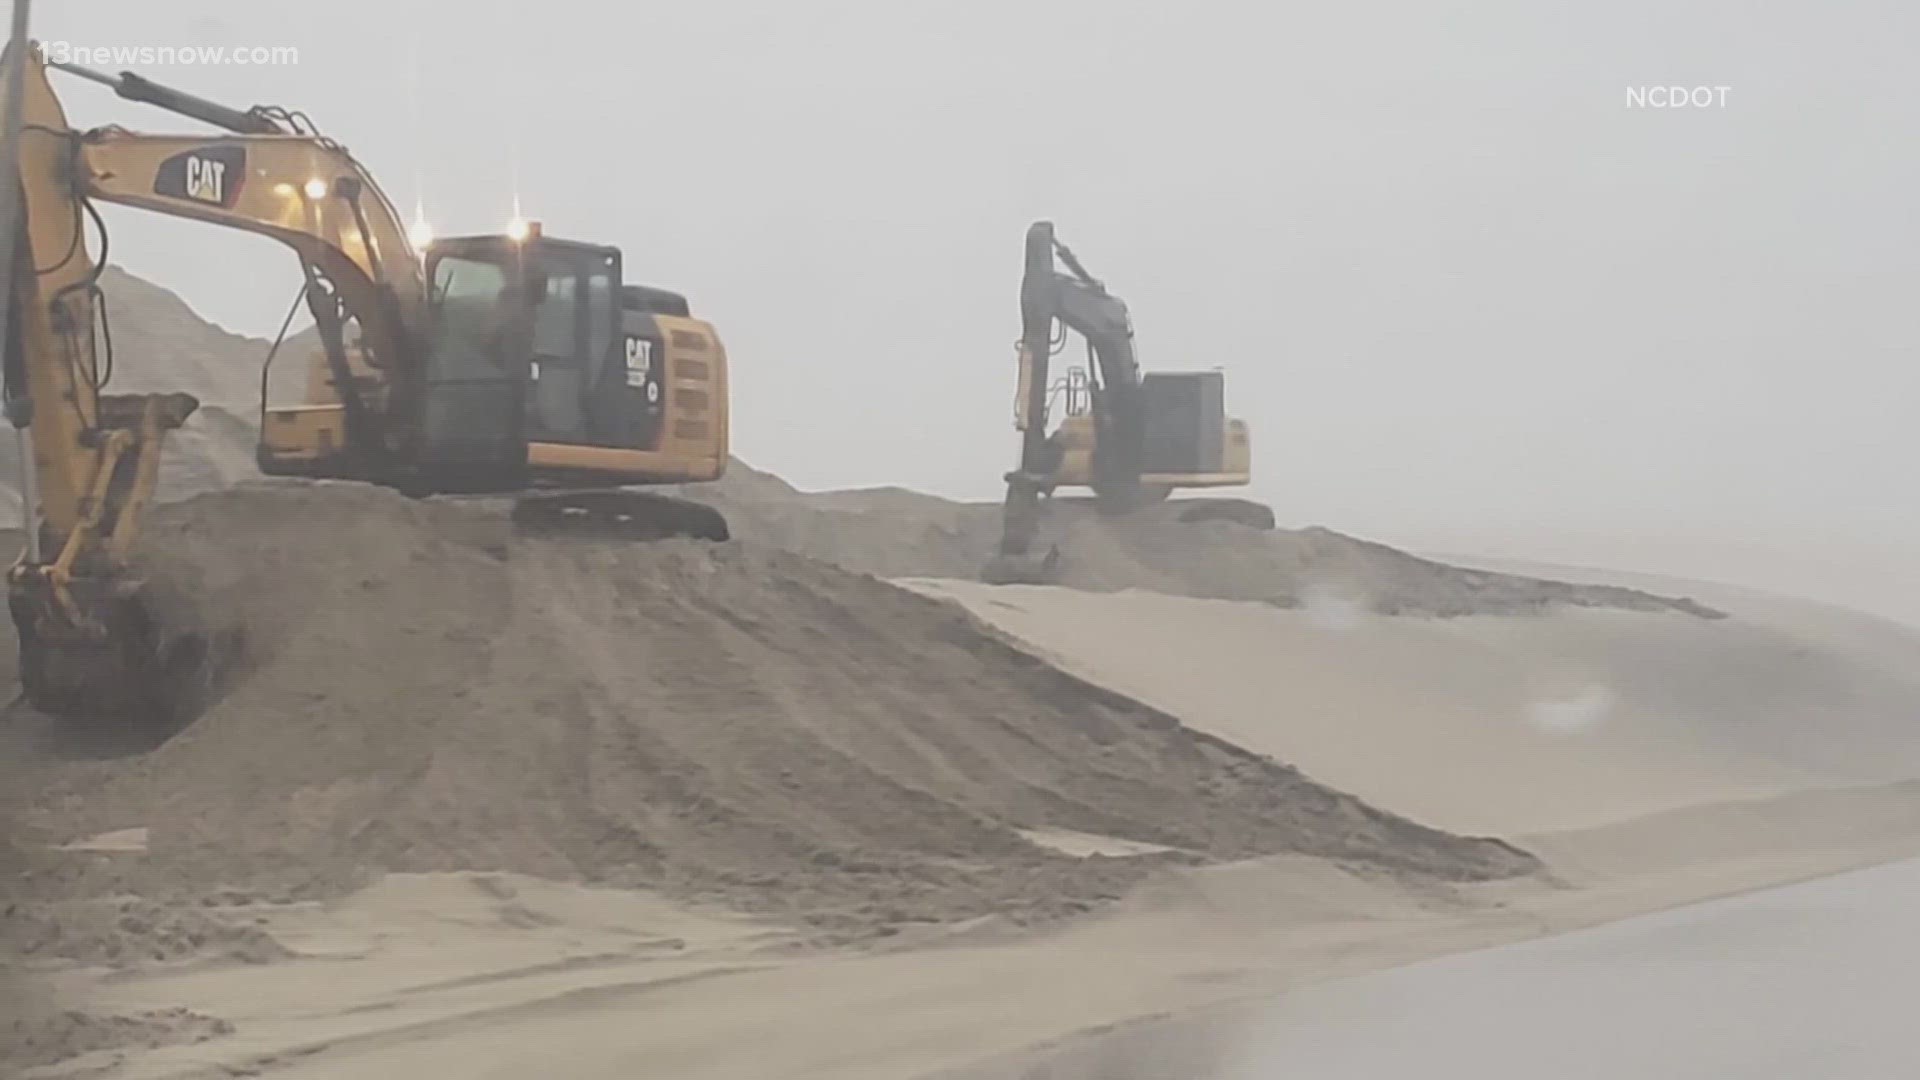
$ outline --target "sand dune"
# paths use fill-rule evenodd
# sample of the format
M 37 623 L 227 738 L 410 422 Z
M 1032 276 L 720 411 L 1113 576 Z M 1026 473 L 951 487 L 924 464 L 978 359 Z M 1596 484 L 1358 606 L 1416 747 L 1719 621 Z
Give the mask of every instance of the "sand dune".
M 1434 823 L 1485 825 L 1546 858 L 1547 873 L 1482 883 L 1448 881 L 1296 853 L 1208 867 L 1162 866 L 1102 913 L 1037 936 L 989 919 L 930 925 L 849 949 L 785 920 L 512 874 L 407 874 L 326 903 L 222 902 L 221 916 L 249 920 L 296 955 L 266 964 L 204 960 L 74 982 L 103 1014 L 137 1017 L 168 1007 L 232 1024 L 235 1034 L 196 1043 L 184 1037 L 128 1057 L 103 1050 L 69 1060 L 72 1069 L 119 1060 L 115 1075 L 152 1079 L 250 1073 L 287 1077 L 511 1076 L 542 1068 L 572 1077 L 1026 1079 L 1060 1059 L 1042 1047 L 1154 1016 L 1203 1009 L 1433 955 L 1513 941 L 1920 852 L 1920 783 L 1877 783 L 1911 766 L 1911 743 L 1895 722 L 1908 685 L 1881 662 L 1898 658 L 1898 637 L 1868 633 L 1854 652 L 1779 614 L 1705 621 L 1674 614 L 1572 611 L 1523 620 L 1385 618 L 1317 604 L 1300 611 L 1134 593 L 1101 594 L 919 580 L 915 590 L 960 599 L 1007 632 L 1035 640 L 1065 666 L 1167 707 L 1177 701 L 1188 723 L 1335 774 L 1382 804 Z M 1061 828 L 1029 830 L 1029 840 L 1097 859 L 1101 835 Z M 1813 715 L 1833 752 L 1812 760 L 1790 728 Z M 1723 681 L 1724 671 L 1764 671 L 1791 655 L 1800 666 L 1752 685 Z M 1578 704 L 1589 685 L 1606 685 L 1611 696 Z M 1122 1064 L 1094 1055 L 1088 1078 Z
M 164 1047 L 128 1058 L 112 1075 L 152 1080 L 234 1075 L 405 1080 L 424 1075 L 614 1077 L 1007 1080 L 1152 1076 L 1097 1058 L 1089 1071 L 1054 1071 L 1047 1047 L 1149 1018 L 1198 1010 L 1437 955 L 1537 937 L 1651 910 L 1890 859 L 1920 849 L 1920 800 L 1909 785 L 1824 794 L 1816 801 L 1680 811 L 1653 826 L 1661 867 L 1640 859 L 1649 837 L 1631 822 L 1574 839 L 1584 858 L 1611 847 L 1622 861 L 1572 867 L 1561 881 L 1536 877 L 1497 883 L 1411 887 L 1403 880 L 1300 855 L 1162 872 L 1109 912 L 1040 936 L 962 927 L 880 948 L 822 951 L 778 924 L 663 904 L 627 890 L 587 890 L 511 875 L 402 875 L 339 902 L 245 908 L 304 957 L 273 967 L 205 966 L 127 974 L 90 987 L 96 1008 L 131 1015 L 163 1003 L 226 1018 L 237 1034 L 217 1041 Z M 77 1070 L 101 1065 L 99 1054 L 72 1062 Z M 1657 845 L 1668 835 L 1684 837 L 1680 848 Z
M 1064 829 L 1142 842 L 1208 861 L 1294 851 L 1453 879 L 1524 873 L 1533 861 L 1497 843 L 1456 837 L 1383 814 L 1286 766 L 1185 728 L 1175 718 L 1067 676 L 998 641 L 948 605 L 799 556 L 746 544 L 640 544 L 516 538 L 502 517 L 468 505 L 419 502 L 369 487 L 282 485 L 211 495 L 159 511 L 148 535 L 150 573 L 191 599 L 214 639 L 238 643 L 214 702 L 160 747 L 114 760 L 74 761 L 44 724 L 16 715 L 7 805 L 57 843 L 113 829 L 147 829 L 141 894 L 195 900 L 211 882 L 269 897 L 333 896 L 383 871 L 502 870 L 658 889 L 867 933 L 896 924 L 996 913 L 1022 919 L 1070 914 L 1126 888 L 1141 863 L 1074 859 L 1025 840 L 1017 830 Z
M 1749 609 L 1726 621 L 1634 612 L 1563 610 L 1526 618 L 1391 618 L 1329 600 L 1299 610 L 1135 592 L 1099 594 L 1038 587 L 916 580 L 913 587 L 952 599 L 1074 670 L 1244 745 L 1300 764 L 1310 774 L 1437 827 L 1508 836 L 1588 827 L 1663 811 L 1843 783 L 1889 781 L 1920 773 L 1920 670 L 1897 660 L 1917 654 L 1902 628 L 1859 623 L 1843 636 L 1828 621 L 1801 619 L 1791 603 Z

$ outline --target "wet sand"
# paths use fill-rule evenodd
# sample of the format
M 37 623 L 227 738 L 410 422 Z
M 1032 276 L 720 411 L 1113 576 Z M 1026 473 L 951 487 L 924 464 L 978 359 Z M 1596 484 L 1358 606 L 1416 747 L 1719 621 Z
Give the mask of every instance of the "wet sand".
M 1920 925 L 1912 916 L 1912 897 L 1920 893 L 1920 861 L 1908 861 L 1635 918 L 1542 940 L 1452 956 L 1287 993 L 1271 1001 L 1137 1025 L 973 1074 L 971 1080 L 1044 1076 L 1051 1080 L 1142 1080 L 1175 1076 L 1206 1080 L 1255 1080 L 1300 1075 L 1322 1080 L 1362 1080 L 1418 1076 L 1438 1080 L 1520 1080 L 1636 1077 L 1648 1080 L 1803 1080 L 1808 1077 L 1890 1078 L 1920 1075 L 1920 1042 L 1912 1038 L 1911 991 L 1920 959 Z

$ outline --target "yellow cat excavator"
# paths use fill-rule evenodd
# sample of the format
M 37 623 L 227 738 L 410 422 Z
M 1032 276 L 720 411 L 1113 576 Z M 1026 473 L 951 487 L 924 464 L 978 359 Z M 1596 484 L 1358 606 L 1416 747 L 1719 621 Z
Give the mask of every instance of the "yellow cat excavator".
M 623 487 L 716 480 L 728 462 L 727 356 L 712 326 L 693 317 L 679 294 L 625 283 L 619 249 L 543 236 L 537 224 L 515 225 L 507 234 L 448 238 L 416 250 L 385 194 L 344 146 L 316 132 L 303 114 L 265 106 L 236 110 L 125 73 L 113 75 L 46 61 L 37 47 L 9 48 L 5 59 L 7 142 L 0 165 L 1 234 L 12 238 L 4 321 L 5 412 L 20 438 L 26 549 L 7 577 L 25 692 L 35 707 L 56 714 L 120 714 L 165 710 L 169 672 L 190 658 L 150 608 L 130 564 L 143 510 L 154 490 L 163 439 L 198 407 L 189 394 L 105 394 L 116 360 L 98 277 L 105 264 L 105 231 L 93 204 L 113 203 L 266 235 L 293 250 L 304 276 L 303 299 L 322 340 L 302 404 L 268 407 L 263 386 L 258 465 L 268 475 L 345 479 L 387 486 L 413 495 L 516 496 L 514 518 L 526 529 L 583 529 L 645 539 L 676 534 L 724 540 L 727 524 L 712 508 Z M 118 128 L 72 129 L 49 80 L 49 66 L 107 85 L 120 95 L 223 129 L 208 135 L 149 135 Z M 100 258 L 89 253 L 89 223 L 100 233 Z
M 1052 223 L 1041 220 L 1028 227 L 1020 302 L 1023 331 L 1019 341 L 1015 426 L 1023 434 L 1018 468 L 1008 474 L 1001 547 L 984 574 L 991 581 L 1047 580 L 1048 565 L 1033 563 L 1030 550 L 1039 531 L 1043 500 L 1062 488 L 1090 488 L 1097 508 L 1107 514 L 1129 514 L 1166 499 L 1174 489 L 1247 486 L 1251 479 L 1251 443 L 1245 423 L 1224 415 L 1224 375 L 1218 371 L 1143 372 L 1138 364 L 1129 309 L 1056 237 Z M 1275 526 L 1269 507 L 1240 499 L 1207 498 L 1181 501 L 1170 509 L 1173 521 L 1229 520 L 1265 530 Z M 1090 362 L 1050 382 L 1050 361 L 1066 340 L 1054 337 L 1056 324 L 1083 337 Z M 1057 398 L 1063 404 L 1061 421 L 1049 430 L 1051 405 Z

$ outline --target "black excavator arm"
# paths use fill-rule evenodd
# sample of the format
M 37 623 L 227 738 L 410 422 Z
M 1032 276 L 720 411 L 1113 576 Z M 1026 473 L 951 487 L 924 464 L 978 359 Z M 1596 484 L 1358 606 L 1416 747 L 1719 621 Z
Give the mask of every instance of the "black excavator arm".
M 1139 481 L 1144 433 L 1141 376 L 1134 345 L 1132 324 L 1126 304 L 1087 271 L 1075 254 L 1056 238 L 1050 222 L 1037 222 L 1028 231 L 1025 273 L 1021 293 L 1023 334 L 1021 346 L 1031 370 L 1021 471 L 1040 475 L 1047 472 L 1045 406 L 1050 384 L 1048 369 L 1055 322 L 1078 334 L 1086 341 L 1094 359 L 1093 412 L 1098 438 L 1095 466 L 1096 488 L 1118 494 Z
M 1057 239 L 1052 222 L 1040 221 L 1030 226 L 1025 237 L 1025 265 L 1020 296 L 1023 330 L 1020 345 L 1023 384 L 1020 416 L 1023 438 L 1020 466 L 1009 475 L 1000 555 L 1003 561 L 1025 558 L 1038 526 L 1038 500 L 1050 488 L 1058 454 L 1048 441 L 1046 415 L 1051 386 L 1049 369 L 1056 323 L 1082 336 L 1093 356 L 1092 413 L 1096 436 L 1092 483 L 1097 496 L 1113 502 L 1130 503 L 1137 493 L 1143 466 L 1145 421 L 1140 372 L 1127 305 L 1089 272 L 1071 250 Z

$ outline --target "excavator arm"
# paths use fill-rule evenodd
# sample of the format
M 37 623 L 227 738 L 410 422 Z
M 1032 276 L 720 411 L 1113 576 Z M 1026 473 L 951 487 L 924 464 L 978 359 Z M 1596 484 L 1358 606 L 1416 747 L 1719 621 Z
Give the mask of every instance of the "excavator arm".
M 1097 378 L 1092 381 L 1093 415 L 1101 451 L 1095 458 L 1095 489 L 1122 498 L 1140 481 L 1144 417 L 1140 373 L 1127 305 L 1084 269 L 1077 257 L 1054 236 L 1052 223 L 1038 222 L 1028 229 L 1026 266 L 1021 293 L 1023 332 L 1020 348 L 1024 399 L 1017 422 L 1024 433 L 1021 471 L 1036 476 L 1052 471 L 1045 430 L 1051 344 L 1055 322 L 1083 337 L 1091 353 Z
M 385 422 L 421 378 L 413 344 L 425 290 L 420 263 L 393 208 L 365 170 L 339 145 L 260 110 L 241 113 L 172 92 L 156 101 L 152 83 L 84 73 L 123 92 L 237 131 L 211 136 L 145 135 L 114 127 L 81 132 L 70 127 L 37 48 L 23 56 L 15 177 L 18 210 L 5 358 L 7 416 L 28 436 L 23 441 L 25 552 L 9 573 L 9 604 L 20 635 L 22 675 L 30 700 L 55 712 L 124 712 L 168 697 L 156 684 L 180 661 L 141 606 L 141 584 L 127 569 L 142 510 L 152 497 L 163 439 L 198 407 L 189 394 L 115 395 L 105 393 L 114 360 L 97 279 L 105 261 L 91 256 L 86 236 L 98 200 L 267 235 L 294 249 L 306 278 L 305 290 L 346 415 L 347 442 L 375 458 L 408 433 Z M 343 328 L 357 324 L 361 354 L 385 392 L 377 400 L 357 385 L 345 351 Z
M 1093 384 L 1096 422 L 1116 428 L 1106 443 L 1114 452 L 1103 456 L 1102 481 L 1118 486 L 1138 479 L 1139 462 L 1126 448 L 1138 445 L 1140 375 L 1129 312 L 1124 302 L 1088 273 L 1071 251 L 1056 239 L 1050 222 L 1037 222 L 1028 230 L 1026 267 L 1021 292 L 1023 335 L 1020 343 L 1023 397 L 1017 424 L 1025 433 L 1022 467 L 1025 471 L 1046 472 L 1045 428 L 1053 329 L 1056 322 L 1082 336 L 1092 353 L 1098 377 Z M 1064 274 L 1056 266 L 1056 259 L 1068 269 Z
M 1049 373 L 1055 322 L 1081 335 L 1093 355 L 1098 376 L 1092 386 L 1097 452 L 1093 460 L 1095 493 L 1112 500 L 1132 500 L 1141 478 L 1144 413 L 1131 319 L 1126 304 L 1089 273 L 1074 254 L 1055 237 L 1050 221 L 1032 224 L 1026 235 L 1025 264 L 1020 297 L 1023 331 L 1019 347 L 1020 391 L 1015 420 L 1023 435 L 1020 468 L 1009 474 L 1000 557 L 1009 565 L 1024 557 L 1037 529 L 1040 495 L 1049 490 L 1058 455 L 1047 436 L 1047 404 L 1051 387 Z

